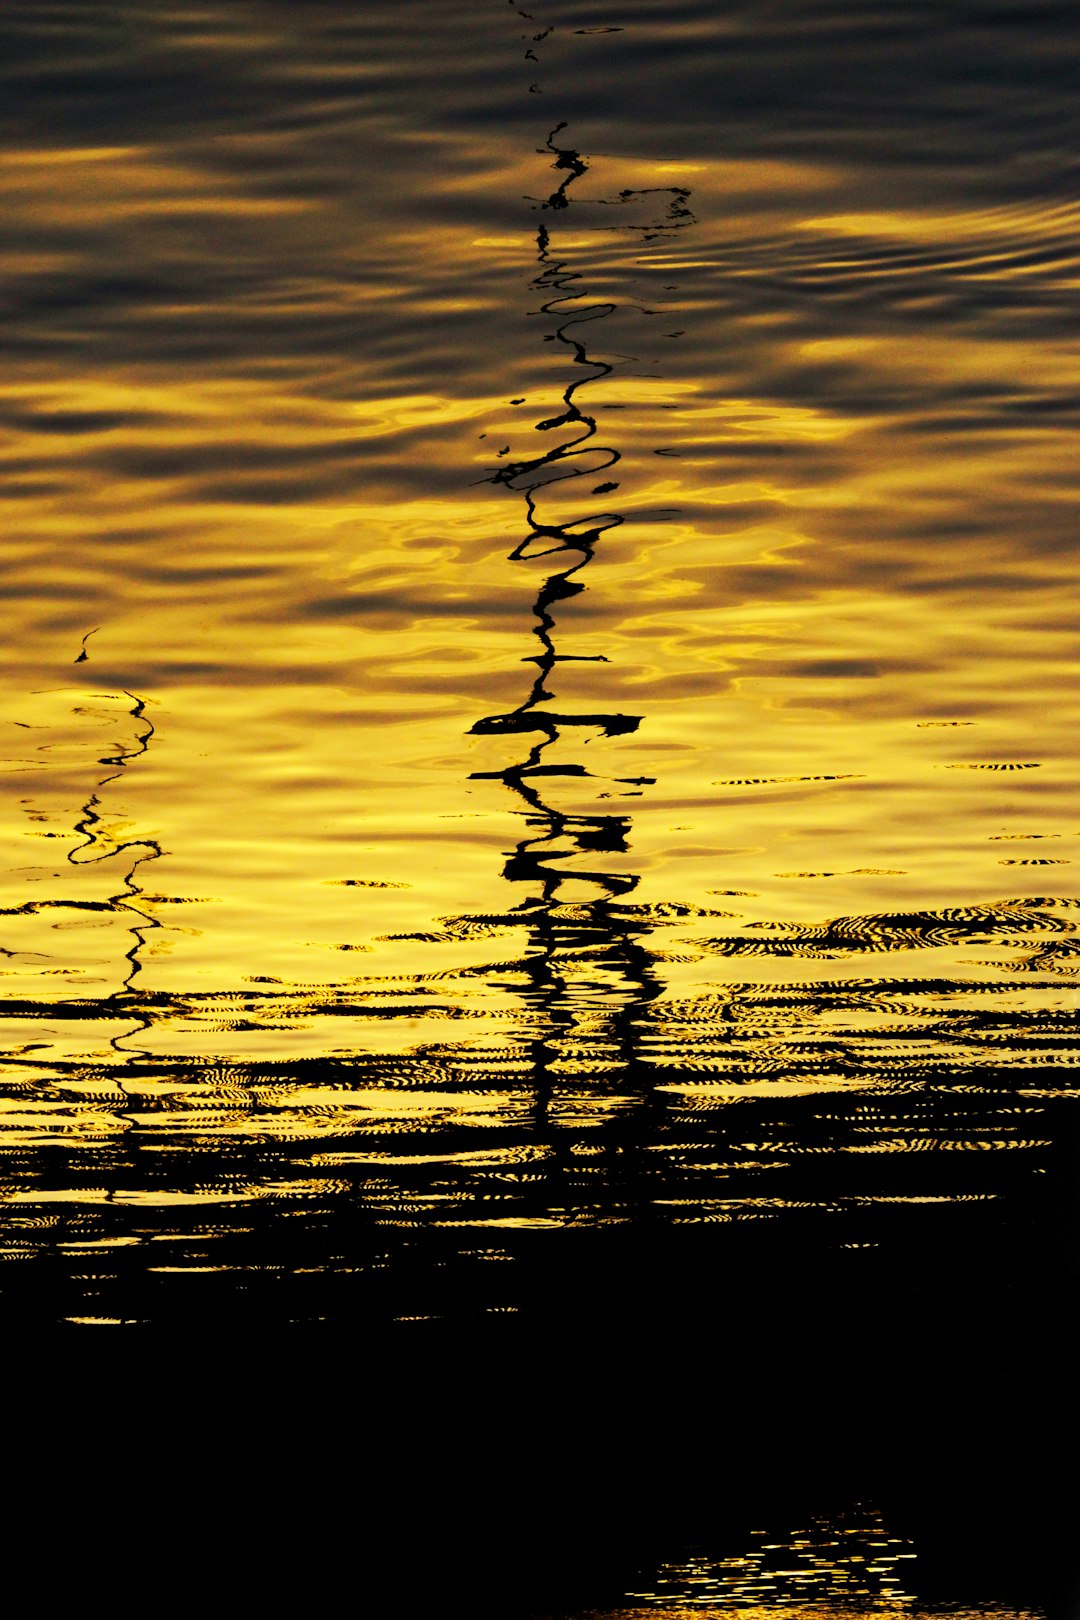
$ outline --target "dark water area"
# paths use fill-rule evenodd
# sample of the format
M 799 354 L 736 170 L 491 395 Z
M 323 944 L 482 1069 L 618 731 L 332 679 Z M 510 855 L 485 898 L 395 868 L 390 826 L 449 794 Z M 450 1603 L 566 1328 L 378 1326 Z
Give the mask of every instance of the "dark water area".
M 231 0 L 13 4 L 0 19 L 4 700 L 0 1316 L 10 1328 L 120 1344 L 299 1345 L 360 1402 L 336 1421 L 366 1447 L 375 1403 L 394 1432 L 365 1503 L 364 1586 L 377 1612 L 526 1616 L 939 1614 L 1077 1620 L 1080 1567 L 1069 1533 L 1080 1200 L 1077 585 L 1080 29 L 1066 4 L 645 0 Z M 344 1546 L 354 1498 L 319 1505 L 319 1539 Z M 405 1499 L 424 1558 L 391 1554 Z

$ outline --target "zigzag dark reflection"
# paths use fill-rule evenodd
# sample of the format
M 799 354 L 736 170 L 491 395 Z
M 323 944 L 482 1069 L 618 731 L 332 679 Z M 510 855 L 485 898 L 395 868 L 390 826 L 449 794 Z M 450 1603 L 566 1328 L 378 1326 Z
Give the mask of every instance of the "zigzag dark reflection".
M 159 859 L 163 852 L 158 841 L 148 838 L 130 839 L 116 844 L 101 836 L 100 792 L 121 777 L 132 761 L 147 753 L 155 728 L 145 713 L 146 701 L 129 691 L 123 695 L 131 701 L 130 717 L 145 728 L 137 732 L 133 749 L 119 746 L 116 752 L 102 757 L 99 763 L 114 769 L 98 783 L 98 788 L 85 803 L 74 829 L 84 840 L 67 853 L 68 863 L 77 866 L 110 860 L 124 852 L 132 855 L 131 864 L 121 876 L 121 889 L 104 903 L 105 909 L 125 912 L 134 919 L 127 928 L 133 942 L 123 956 L 128 968 L 119 987 L 107 1000 L 122 1003 L 136 1021 L 131 1029 L 112 1038 L 110 1046 L 130 1057 L 141 1055 L 134 1049 L 120 1044 L 149 1029 L 156 1018 L 134 983 L 142 970 L 141 956 L 149 931 L 162 927 L 159 921 L 137 904 L 143 892 L 136 880 L 141 865 Z
M 539 892 L 511 908 L 514 920 L 528 925 L 531 949 L 520 964 L 530 979 L 525 998 L 541 1016 L 542 1033 L 532 1044 L 533 1077 L 538 1110 L 550 1100 L 558 1060 L 568 1045 L 583 1038 L 586 1019 L 594 1025 L 587 1043 L 608 1073 L 626 1074 L 635 1067 L 637 1014 L 661 992 L 652 954 L 642 940 L 649 931 L 648 917 L 628 900 L 640 878 L 603 859 L 628 853 L 631 818 L 623 813 L 579 813 L 560 810 L 546 798 L 546 782 L 594 777 L 580 762 L 544 758 L 557 743 L 585 729 L 610 737 L 636 732 L 642 717 L 614 711 L 560 712 L 548 707 L 557 696 L 550 683 L 560 662 L 607 662 L 603 655 L 569 653 L 559 649 L 556 607 L 585 589 L 583 574 L 593 561 L 602 536 L 625 521 L 618 512 L 604 511 L 557 524 L 541 520 L 537 492 L 565 479 L 595 478 L 622 460 L 618 448 L 598 443 L 597 419 L 578 403 L 578 391 L 611 375 L 615 366 L 589 352 L 582 328 L 613 313 L 617 306 L 606 301 L 580 306 L 579 273 L 553 254 L 549 226 L 541 223 L 536 237 L 539 272 L 531 285 L 545 295 L 539 312 L 556 320 L 550 336 L 569 349 L 575 372 L 562 394 L 563 411 L 534 425 L 544 435 L 565 429 L 567 436 L 535 456 L 505 463 L 489 479 L 524 498 L 527 531 L 509 560 L 529 561 L 548 556 L 567 560 L 544 578 L 533 604 L 536 676 L 524 701 L 514 710 L 475 722 L 473 735 L 518 735 L 532 739 L 524 758 L 500 770 L 473 773 L 473 779 L 499 780 L 524 803 L 529 832 L 509 854 L 503 873 L 509 882 L 535 885 Z M 540 206 L 557 212 L 569 208 L 571 186 L 589 170 L 579 151 L 555 143 L 566 124 L 558 124 L 544 143 L 563 179 Z M 670 188 L 669 226 L 690 223 L 684 188 Z M 622 787 L 640 788 L 653 778 L 615 778 Z M 610 480 L 590 490 L 604 495 L 619 486 Z M 624 190 L 616 201 L 623 204 L 639 193 Z

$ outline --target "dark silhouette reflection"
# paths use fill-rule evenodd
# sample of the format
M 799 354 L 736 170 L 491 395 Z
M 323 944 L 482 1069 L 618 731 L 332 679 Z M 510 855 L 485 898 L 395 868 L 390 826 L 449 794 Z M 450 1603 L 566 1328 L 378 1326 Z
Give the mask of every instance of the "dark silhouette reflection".
M 123 914 L 132 943 L 124 953 L 126 968 L 120 985 L 107 999 L 110 1004 L 120 1004 L 135 1019 L 132 1028 L 112 1038 L 109 1044 L 118 1052 L 133 1059 L 141 1054 L 128 1044 L 133 1036 L 146 1032 L 156 1020 L 149 1000 L 143 997 L 135 982 L 143 970 L 142 956 L 150 932 L 161 927 L 160 921 L 142 906 L 141 868 L 162 856 L 161 844 L 150 838 L 126 839 L 117 843 L 108 835 L 101 812 L 103 791 L 122 777 L 132 763 L 147 753 L 156 730 L 146 714 L 146 700 L 128 691 L 124 695 L 133 705 L 127 712 L 137 728 L 133 747 L 117 746 L 114 752 L 102 756 L 99 763 L 110 769 L 83 805 L 74 830 L 83 840 L 67 852 L 67 862 L 74 866 L 97 864 L 125 855 L 131 857 L 120 879 L 120 887 L 100 907 Z M 77 662 L 85 656 L 85 647 Z
M 555 523 L 543 519 L 544 490 L 568 480 L 594 480 L 621 461 L 619 449 L 599 442 L 597 418 L 578 401 L 579 391 L 610 376 L 615 367 L 588 350 L 585 328 L 615 312 L 612 302 L 582 303 L 581 275 L 554 254 L 548 224 L 540 223 L 536 237 L 539 271 L 531 285 L 544 295 L 538 312 L 555 321 L 549 336 L 568 349 L 574 372 L 562 395 L 563 410 L 534 424 L 538 433 L 564 435 L 536 455 L 507 461 L 489 479 L 524 499 L 527 529 L 509 560 L 561 559 L 540 585 L 532 606 L 536 675 L 524 700 L 512 711 L 476 721 L 472 734 L 519 736 L 529 740 L 525 757 L 499 770 L 472 773 L 474 779 L 499 780 L 523 803 L 528 832 L 508 855 L 503 874 L 510 883 L 533 885 L 536 892 L 512 908 L 512 917 L 528 926 L 531 948 L 521 965 L 529 980 L 523 997 L 541 1020 L 542 1032 L 532 1043 L 531 1055 L 538 1112 L 551 1100 L 554 1066 L 565 1044 L 579 1034 L 584 1009 L 594 1019 L 601 1004 L 605 1064 L 623 1077 L 635 1061 L 635 1032 L 639 1013 L 661 991 L 646 940 L 649 921 L 629 900 L 640 880 L 617 859 L 629 853 L 630 817 L 625 813 L 562 811 L 548 797 L 556 783 L 600 780 L 578 761 L 546 757 L 582 729 L 609 738 L 635 733 L 643 717 L 615 711 L 568 712 L 550 707 L 558 695 L 551 686 L 558 665 L 569 662 L 606 663 L 604 655 L 563 652 L 558 637 L 557 607 L 585 589 L 584 576 L 604 535 L 624 522 L 620 513 L 606 510 Z M 588 163 L 574 147 L 556 144 L 565 123 L 551 130 L 544 145 L 561 180 L 540 205 L 543 210 L 566 211 L 572 185 L 588 172 Z M 670 188 L 667 225 L 683 226 L 691 221 L 684 188 Z M 654 781 L 650 777 L 615 778 L 620 787 L 635 790 Z M 590 489 L 593 495 L 613 492 L 619 484 L 609 479 Z M 624 190 L 616 201 L 625 203 L 639 193 Z
M 108 769 L 79 809 L 72 829 L 78 840 L 66 853 L 67 865 L 79 868 L 128 858 L 119 878 L 119 888 L 102 899 L 67 898 L 33 899 L 12 907 L 0 908 L 0 916 L 26 916 L 48 911 L 112 914 L 122 917 L 131 942 L 121 957 L 124 964 L 118 986 L 101 999 L 49 1003 L 51 1016 L 68 1017 L 65 1008 L 76 1008 L 80 1014 L 114 1019 L 118 1008 L 130 1012 L 135 1021 L 131 1029 L 113 1038 L 109 1044 L 127 1061 L 145 1054 L 123 1043 L 155 1022 L 154 1002 L 167 1005 L 168 1001 L 140 988 L 136 982 L 143 971 L 143 957 L 150 933 L 163 925 L 146 906 L 142 869 L 164 854 L 158 840 L 146 837 L 116 839 L 110 826 L 103 796 L 108 787 L 121 779 L 132 763 L 147 753 L 156 730 L 146 714 L 146 699 L 128 691 L 121 695 L 132 705 L 126 712 L 136 727 L 133 746 L 117 745 L 97 761 Z M 46 1004 L 9 1002 L 12 1009 Z M 85 647 L 75 662 L 85 660 Z M 75 707 L 74 714 L 87 712 L 80 706 Z

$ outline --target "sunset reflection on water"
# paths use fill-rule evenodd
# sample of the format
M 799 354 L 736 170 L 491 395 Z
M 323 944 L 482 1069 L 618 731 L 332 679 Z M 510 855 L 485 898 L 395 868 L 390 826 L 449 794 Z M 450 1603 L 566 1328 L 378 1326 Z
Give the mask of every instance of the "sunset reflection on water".
M 0 715 L 9 792 L 3 812 L 0 1301 L 21 1322 L 151 1325 L 182 1321 L 465 1325 L 659 1322 L 683 1285 L 715 1288 L 720 1314 L 754 1313 L 735 1287 L 876 1302 L 912 1323 L 967 1295 L 1018 1323 L 1071 1287 L 1080 908 L 1076 656 L 1077 223 L 1072 128 L 1077 47 L 1056 6 L 726 5 L 628 0 L 368 4 L 9 5 L 3 23 L 4 357 L 0 417 L 5 522 Z M 696 1597 L 657 1591 L 648 1612 L 681 1616 Z

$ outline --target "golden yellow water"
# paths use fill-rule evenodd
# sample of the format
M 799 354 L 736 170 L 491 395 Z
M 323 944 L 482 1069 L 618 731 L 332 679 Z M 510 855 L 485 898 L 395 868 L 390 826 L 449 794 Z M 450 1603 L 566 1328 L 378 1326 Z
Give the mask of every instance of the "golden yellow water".
M 13 228 L 38 244 L 8 267 L 24 297 L 46 306 L 5 371 L 8 550 L 4 687 L 8 742 L 8 985 L 16 997 L 109 996 L 124 985 L 132 927 L 153 919 L 139 958 L 141 992 L 234 995 L 271 978 L 285 989 L 454 978 L 456 997 L 499 1027 L 521 1015 L 512 986 L 454 977 L 491 958 L 485 942 L 445 939 L 442 918 L 507 910 L 502 853 L 520 837 L 522 808 L 475 774 L 514 763 L 506 738 L 469 735 L 475 721 L 519 704 L 527 691 L 531 601 L 545 564 L 507 564 L 522 531 L 523 500 L 487 481 L 499 461 L 536 455 L 536 421 L 554 413 L 573 370 L 535 306 L 536 225 L 520 194 L 547 186 L 548 154 L 506 154 L 503 133 L 430 152 L 416 130 L 387 134 L 408 185 L 374 204 L 367 187 L 287 197 L 270 135 L 144 140 L 136 146 L 16 148 L 3 161 Z M 717 984 L 716 949 L 831 920 L 989 908 L 984 935 L 945 936 L 895 968 L 1002 982 L 1018 1007 L 1076 1007 L 1064 903 L 1077 897 L 1072 399 L 1080 361 L 1052 315 L 1072 284 L 1071 211 L 1044 203 L 945 208 L 910 194 L 884 215 L 850 208 L 861 187 L 845 165 L 759 159 L 660 162 L 618 154 L 590 159 L 550 249 L 575 277 L 558 313 L 604 310 L 588 331 L 597 356 L 634 354 L 578 393 L 618 457 L 617 528 L 602 533 L 582 597 L 559 606 L 559 646 L 606 662 L 562 665 L 554 685 L 560 708 L 643 716 L 632 736 L 568 733 L 568 753 L 591 777 L 555 784 L 561 813 L 628 815 L 627 847 L 606 865 L 640 876 L 634 895 L 677 959 L 663 970 L 666 997 Z M 310 1019 L 291 1022 L 287 1044 L 259 1018 L 248 1031 L 199 1028 L 199 1054 L 226 1059 L 326 1052 L 328 1033 Z M 627 186 L 660 190 L 685 186 L 695 215 L 667 234 L 608 222 L 600 207 Z M 48 294 L 105 281 L 115 261 L 133 266 L 91 315 L 55 313 Z M 578 479 L 540 500 L 542 522 L 584 520 L 596 510 Z M 738 983 L 791 976 L 790 960 L 740 949 Z M 170 1017 L 139 1039 L 153 1054 L 189 1051 L 192 1032 Z M 112 1030 L 98 1042 L 58 1035 L 58 1052 L 106 1055 Z M 114 898 L 136 856 L 139 908 Z M 484 221 L 513 208 L 519 227 L 488 235 Z M 653 917 L 675 897 L 689 918 Z
M 7 851 L 5 974 L 18 1038 L 26 1001 L 47 1009 L 22 1048 L 36 1063 L 130 1061 L 130 1102 L 72 1092 L 9 1123 L 25 1133 L 74 1132 L 175 1126 L 192 1103 L 155 1073 L 140 1112 L 142 1059 L 235 1063 L 414 1053 L 427 1041 L 503 1059 L 536 1025 L 523 1003 L 531 919 L 507 914 L 538 894 L 506 887 L 505 855 L 528 834 L 530 806 L 499 782 L 528 739 L 476 724 L 527 701 L 535 601 L 550 555 L 507 560 L 529 531 L 524 489 L 536 479 L 533 524 L 556 525 L 568 567 L 574 529 L 597 524 L 577 595 L 556 606 L 559 665 L 547 683 L 559 714 L 632 716 L 621 735 L 567 723 L 547 743 L 560 760 L 536 817 L 607 818 L 599 875 L 626 899 L 651 952 L 648 1041 L 664 1041 L 686 1005 L 865 975 L 867 958 L 893 982 L 944 978 L 1025 1020 L 1074 1012 L 1077 851 L 1073 402 L 1080 358 L 1061 314 L 1075 283 L 1075 205 L 1036 186 L 899 164 L 887 175 L 848 152 L 724 151 L 721 140 L 582 118 L 580 173 L 558 167 L 572 136 L 509 143 L 502 125 L 462 127 L 470 80 L 385 107 L 364 78 L 370 44 L 401 53 L 406 16 L 335 20 L 301 31 L 275 6 L 240 52 L 232 8 L 190 15 L 161 7 L 130 18 L 131 38 L 98 43 L 159 70 L 223 73 L 233 101 L 125 125 L 107 87 L 84 139 L 43 124 L 4 152 L 10 279 L 21 307 L 5 372 Z M 261 1129 L 285 1133 L 425 1110 L 423 1095 L 378 1087 L 326 1096 L 306 1086 L 271 1106 Z M 567 963 L 567 1012 L 580 1048 L 606 1004 L 642 996 L 624 959 L 596 970 L 597 946 Z M 878 998 L 872 1008 L 812 1014 L 809 1038 L 890 1044 L 897 1013 Z M 557 468 L 535 435 L 573 386 L 596 443 Z M 561 882 L 544 905 L 590 907 L 607 894 L 572 823 Z M 700 1072 L 678 1043 L 670 1085 L 719 1104 L 747 1077 Z M 469 23 L 512 85 L 515 39 L 466 6 Z M 250 113 L 252 87 L 295 98 L 299 132 Z M 440 1099 L 472 1116 L 513 1105 L 514 1091 Z M 372 1018 L 358 1000 L 406 994 L 403 1016 Z M 915 989 L 906 995 L 905 1038 L 931 1015 Z M 589 490 L 617 462 L 610 509 Z M 430 79 L 442 37 L 437 23 L 420 57 Z M 809 1082 L 770 1071 L 770 1095 Z M 565 1031 L 567 1073 L 587 1072 Z M 574 1107 L 609 1111 L 584 1085 Z
M 429 1320 L 549 1312 L 561 1235 L 626 1229 L 620 1290 L 659 1230 L 715 1228 L 737 1267 L 750 1229 L 776 1231 L 776 1254 L 918 1268 L 947 1251 L 988 1276 L 1056 1263 L 1074 1128 L 1080 849 L 1077 665 L 1078 200 L 1067 132 L 1074 47 L 1047 18 L 974 3 L 947 15 L 849 0 L 835 8 L 631 0 L 369 5 L 125 4 L 11 9 L 0 183 L 4 200 L 2 742 L 5 769 L 0 1190 L 13 1311 L 90 1325 L 262 1312 L 272 1320 Z M 649 1612 L 683 1615 L 688 1597 L 659 1595 Z M 268 1270 L 296 1286 L 259 1294 Z

